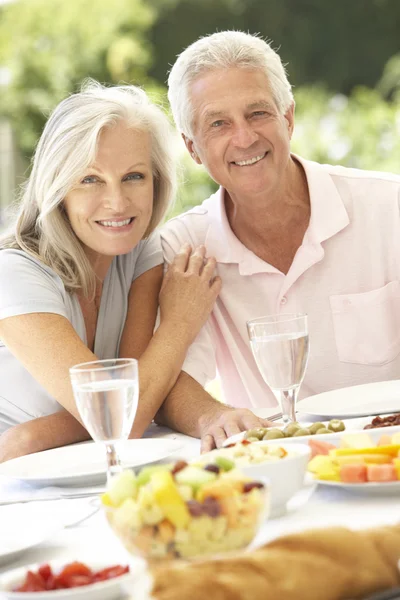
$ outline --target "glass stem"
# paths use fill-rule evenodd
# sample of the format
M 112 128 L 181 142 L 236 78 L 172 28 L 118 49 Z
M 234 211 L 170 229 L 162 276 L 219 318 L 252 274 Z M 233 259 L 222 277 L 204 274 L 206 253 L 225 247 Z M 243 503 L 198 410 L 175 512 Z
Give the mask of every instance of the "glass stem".
M 105 444 L 106 448 L 107 458 L 107 482 L 109 485 L 114 476 L 119 474 L 123 471 L 120 461 L 119 457 L 117 453 L 116 447 L 114 443 L 109 442 Z
M 282 421 L 286 424 L 296 421 L 296 403 L 298 392 L 298 387 L 297 387 L 286 390 L 281 390 L 277 391 L 279 404 L 281 408 L 282 414 Z

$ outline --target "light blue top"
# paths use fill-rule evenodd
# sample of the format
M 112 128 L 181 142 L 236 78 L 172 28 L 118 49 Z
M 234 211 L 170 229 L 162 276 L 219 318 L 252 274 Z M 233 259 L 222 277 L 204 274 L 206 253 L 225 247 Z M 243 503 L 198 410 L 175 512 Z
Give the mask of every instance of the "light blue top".
M 85 345 L 87 345 L 86 330 L 83 316 L 77 296 L 67 292 L 61 279 L 53 270 L 23 251 L 7 249 L 0 251 L 0 320 L 8 317 L 32 313 L 50 313 L 62 315 L 67 318 Z M 143 240 L 128 254 L 115 257 L 104 281 L 97 323 L 94 352 L 99 359 L 118 357 L 119 345 L 127 314 L 128 296 L 132 282 L 146 271 L 164 262 L 163 258 L 158 231 L 147 240 Z M 0 340 L 0 434 L 11 426 L 42 416 L 57 412 L 62 409 L 61 405 L 38 383 Z

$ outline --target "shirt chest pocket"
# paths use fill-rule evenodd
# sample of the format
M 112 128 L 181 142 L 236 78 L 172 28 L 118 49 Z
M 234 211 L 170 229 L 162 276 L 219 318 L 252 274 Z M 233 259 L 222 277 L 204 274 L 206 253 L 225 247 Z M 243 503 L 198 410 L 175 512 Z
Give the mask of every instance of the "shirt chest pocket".
M 364 293 L 330 296 L 330 303 L 337 350 L 340 361 L 366 365 L 382 365 L 391 361 L 400 353 L 400 281 L 394 281 L 381 288 Z

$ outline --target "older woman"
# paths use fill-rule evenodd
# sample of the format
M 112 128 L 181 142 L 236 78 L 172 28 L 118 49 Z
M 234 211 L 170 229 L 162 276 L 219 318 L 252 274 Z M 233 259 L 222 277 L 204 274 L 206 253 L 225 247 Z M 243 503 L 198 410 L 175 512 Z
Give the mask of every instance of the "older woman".
M 174 171 L 169 124 L 162 112 L 150 102 L 143 91 L 132 86 L 106 87 L 91 81 L 82 91 L 61 102 L 49 118 L 37 147 L 31 173 L 23 192 L 18 216 L 12 230 L 0 243 L 0 461 L 20 455 L 87 439 L 89 435 L 80 423 L 69 379 L 69 368 L 77 363 L 118 356 L 132 356 L 139 359 L 140 381 L 140 401 L 131 436 L 141 436 L 177 379 L 188 347 L 205 321 L 219 292 L 220 280 L 214 277 L 215 260 L 204 260 L 204 248 L 200 247 L 192 254 L 189 246 L 183 247 L 161 285 L 163 260 L 158 235 L 153 232 L 163 217 L 174 191 Z M 160 289 L 160 325 L 152 338 L 157 312 L 157 296 Z

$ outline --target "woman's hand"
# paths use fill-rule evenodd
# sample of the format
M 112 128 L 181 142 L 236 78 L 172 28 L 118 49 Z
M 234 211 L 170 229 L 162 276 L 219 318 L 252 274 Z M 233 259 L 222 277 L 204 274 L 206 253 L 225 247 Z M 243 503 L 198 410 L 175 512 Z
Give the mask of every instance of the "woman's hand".
M 221 278 L 213 275 L 217 264 L 214 258 L 205 259 L 206 248 L 200 245 L 191 255 L 191 247 L 186 243 L 169 266 L 164 278 L 159 298 L 161 323 L 167 322 L 174 325 L 180 330 L 184 329 L 187 333 L 189 338 L 193 340 L 207 319 L 212 309 L 216 299 L 221 289 Z

